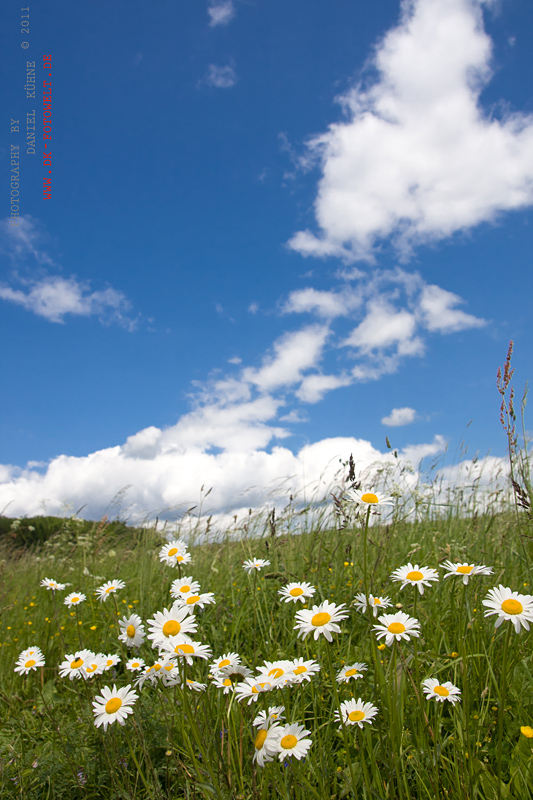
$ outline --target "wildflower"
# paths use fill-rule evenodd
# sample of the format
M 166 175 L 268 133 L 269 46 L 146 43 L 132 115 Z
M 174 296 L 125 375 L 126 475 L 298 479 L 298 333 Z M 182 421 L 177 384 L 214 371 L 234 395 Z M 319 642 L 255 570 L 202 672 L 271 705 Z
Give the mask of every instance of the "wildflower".
M 251 677 L 247 678 L 238 685 L 235 690 L 238 700 L 248 699 L 248 705 L 257 700 L 260 693 L 266 692 L 271 690 L 275 687 L 273 683 L 268 681 L 257 682 L 255 678 Z
M 91 658 L 86 660 L 84 667 L 84 677 L 87 678 L 101 674 L 107 669 L 107 656 L 101 653 L 93 654 Z
M 363 672 L 367 670 L 368 666 L 363 663 L 356 662 L 350 665 L 346 665 L 338 674 L 336 680 L 340 682 L 348 683 L 352 679 L 356 680 L 364 677 Z
M 105 583 L 101 586 L 96 589 L 96 593 L 100 601 L 105 602 L 111 594 L 116 592 L 119 589 L 125 588 L 125 583 L 121 580 L 117 580 L 113 581 L 109 581 Z
M 243 562 L 243 567 L 249 575 L 254 569 L 258 571 L 267 566 L 270 565 L 270 561 L 263 559 L 250 559 Z
M 206 659 L 212 656 L 212 651 L 210 647 L 199 642 L 192 641 L 187 637 L 177 635 L 169 637 L 163 644 L 163 649 L 168 653 L 176 656 L 185 658 L 188 664 L 193 664 L 193 657 L 198 657 Z
M 257 681 L 266 680 L 271 682 L 280 680 L 284 678 L 290 680 L 295 677 L 292 670 L 293 664 L 291 660 L 279 660 L 274 662 L 264 661 L 264 666 L 258 669 Z
M 467 585 L 469 581 L 469 578 L 475 575 L 489 575 L 493 573 L 493 568 L 480 565 L 473 565 L 466 563 L 453 563 L 447 559 L 442 565 L 447 571 L 444 578 L 450 577 L 452 575 L 457 575 L 462 576 L 463 584 Z
M 224 695 L 234 691 L 236 684 L 232 681 L 230 677 L 224 675 L 224 673 L 219 673 L 214 676 L 214 684 L 217 689 L 221 689 Z
M 269 728 L 260 728 L 257 733 L 254 742 L 254 752 L 253 761 L 257 763 L 260 767 L 264 767 L 265 763 L 273 761 L 278 750 L 279 734 L 278 725 L 273 725 Z
M 426 694 L 428 700 L 434 699 L 438 702 L 444 702 L 444 700 L 449 700 L 454 706 L 456 702 L 460 702 L 460 690 L 450 682 L 447 682 L 440 684 L 437 679 L 428 679 L 423 681 L 422 687 L 424 694 Z
M 293 582 L 288 584 L 277 592 L 286 603 L 291 602 L 297 603 L 298 601 L 305 602 L 305 598 L 309 598 L 313 596 L 316 590 L 314 586 L 306 582 Z
M 119 656 L 115 654 L 109 654 L 103 657 L 106 659 L 105 669 L 107 670 L 112 668 L 112 667 L 117 665 L 121 660 Z
M 304 729 L 304 725 L 290 724 L 276 730 L 278 737 L 277 747 L 280 761 L 284 761 L 285 757 L 292 756 L 299 760 L 305 757 L 312 744 L 312 740 L 305 737 L 311 732 Z
M 239 664 L 226 667 L 219 671 L 215 671 L 215 677 L 222 677 L 229 678 L 234 684 L 248 678 L 251 678 L 253 673 L 250 669 L 243 665 Z
M 82 602 L 86 600 L 86 594 L 73 592 L 66 596 L 63 601 L 65 605 L 70 608 L 71 606 L 80 604 Z
M 66 585 L 57 582 L 48 578 L 46 578 L 41 581 L 40 586 L 49 589 L 47 590 L 59 591 L 64 590 Z
M 391 606 L 392 604 L 389 597 L 376 597 L 369 593 L 367 601 L 367 596 L 363 593 L 359 593 L 355 597 L 354 607 L 365 614 L 368 604 L 372 607 L 374 616 L 375 618 L 380 610 Z
M 22 675 L 28 674 L 32 670 L 36 671 L 38 667 L 45 666 L 45 661 L 44 656 L 39 647 L 32 647 L 23 651 L 18 657 L 14 671 Z
M 341 713 L 335 709 L 334 720 L 340 722 L 342 717 L 342 722 L 346 725 L 357 725 L 362 729 L 364 723 L 372 724 L 373 719 L 378 712 L 378 708 L 369 703 L 364 703 L 360 697 L 357 701 L 353 700 L 346 701 L 340 704 Z
M 500 584 L 498 588 L 491 589 L 482 604 L 491 610 L 485 612 L 484 616 L 489 616 L 495 614 L 499 615 L 494 627 L 498 628 L 504 620 L 510 620 L 514 625 L 516 633 L 520 633 L 521 625 L 529 632 L 529 621 L 533 622 L 533 596 L 520 594 Z
M 191 556 L 188 552 L 186 543 L 181 540 L 174 540 L 169 542 L 160 549 L 159 556 L 160 561 L 174 568 L 178 564 L 189 563 L 191 560 Z
M 125 666 L 128 670 L 133 672 L 142 669 L 145 665 L 144 660 L 139 658 L 132 658 L 126 662 Z
M 424 594 L 424 586 L 430 586 L 430 582 L 439 580 L 436 570 L 426 567 L 419 567 L 419 565 L 413 565 L 409 562 L 406 566 L 400 567 L 391 574 L 391 578 L 395 581 L 402 581 L 401 591 L 407 584 L 418 586 L 420 594 Z
M 210 592 L 199 594 L 188 592 L 190 593 L 180 595 L 176 600 L 179 605 L 193 609 L 199 608 L 203 609 L 206 604 L 215 604 L 214 594 Z
M 319 635 L 323 634 L 330 643 L 332 640 L 332 632 L 341 633 L 340 627 L 336 623 L 344 619 L 348 616 L 348 612 L 344 610 L 345 604 L 336 605 L 325 600 L 322 604 L 313 606 L 311 610 L 307 609 L 301 610 L 296 613 L 297 624 L 293 628 L 299 630 L 298 637 L 306 638 L 308 633 L 313 632 L 315 641 Z
M 386 637 L 385 642 L 387 646 L 391 646 L 395 640 L 399 641 L 403 639 L 408 640 L 410 636 L 419 637 L 420 622 L 401 611 L 394 614 L 388 614 L 382 615 L 378 624 L 373 626 L 373 629 L 376 633 L 378 639 Z
M 170 592 L 173 598 L 178 599 L 182 594 L 194 593 L 198 593 L 201 585 L 190 576 L 176 579 L 172 582 Z
M 351 500 L 357 504 L 369 507 L 376 505 L 394 505 L 393 497 L 385 497 L 377 493 L 372 489 L 361 492 L 363 491 L 353 490 L 348 493 Z
M 104 731 L 107 731 L 107 726 L 117 721 L 121 725 L 125 725 L 126 717 L 133 712 L 132 706 L 138 698 L 138 694 L 131 690 L 131 684 L 117 691 L 115 684 L 111 690 L 109 687 L 103 687 L 101 695 L 94 700 L 92 704 L 96 727 L 104 726 Z
M 85 668 L 85 664 L 94 658 L 94 653 L 87 649 L 78 651 L 73 654 L 67 654 L 64 661 L 59 665 L 59 673 L 62 678 L 68 676 L 70 680 L 77 679 L 81 677 L 86 677 Z
M 191 679 L 186 679 L 186 685 L 191 691 L 195 691 L 200 692 L 205 690 L 206 688 L 206 684 L 195 681 Z
M 154 645 L 158 646 L 164 643 L 168 637 L 180 634 L 188 638 L 188 634 L 196 632 L 197 623 L 193 615 L 189 614 L 189 608 L 181 606 L 175 601 L 170 610 L 164 608 L 162 612 L 156 612 L 153 619 L 147 621 L 150 626 L 150 632 L 147 637 L 152 640 Z
M 231 652 L 223 655 L 219 658 L 214 661 L 209 667 L 213 670 L 221 670 L 227 667 L 239 665 L 241 660 L 240 656 L 236 653 Z
M 310 682 L 312 677 L 320 671 L 320 667 L 316 661 L 312 660 L 305 660 L 302 658 L 292 661 L 290 671 L 295 675 L 290 682 L 297 683 L 301 683 L 304 681 Z
M 119 621 L 119 625 L 121 632 L 118 637 L 120 641 L 124 642 L 129 647 L 138 647 L 143 643 L 145 636 L 145 630 L 141 619 L 137 614 L 133 614 L 128 617 L 125 616 Z
M 520 730 L 521 732 L 525 737 L 530 739 L 533 738 L 533 728 L 529 726 L 521 726 Z
M 269 707 L 267 712 L 263 710 L 259 712 L 253 722 L 253 725 L 261 729 L 266 729 L 270 728 L 272 724 L 279 722 L 285 718 L 283 713 L 285 710 L 285 706 L 277 706 L 273 707 Z

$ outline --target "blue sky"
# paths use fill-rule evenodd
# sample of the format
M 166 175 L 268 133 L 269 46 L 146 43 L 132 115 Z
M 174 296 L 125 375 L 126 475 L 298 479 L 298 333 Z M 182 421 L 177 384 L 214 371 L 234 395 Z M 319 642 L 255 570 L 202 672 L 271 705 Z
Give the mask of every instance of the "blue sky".
M 455 459 L 505 453 L 494 374 L 514 338 L 518 391 L 531 375 L 531 206 L 533 198 L 532 5 L 524 0 L 415 0 L 411 3 L 241 1 L 43 3 L 31 3 L 29 34 L 20 34 L 20 6 L 4 3 L 0 48 L 8 114 L 22 121 L 21 133 L 1 134 L 3 172 L 9 176 L 10 144 L 20 144 L 20 225 L 11 225 L 6 198 L 0 230 L 2 357 L 0 504 L 9 514 L 58 513 L 68 503 L 94 518 L 102 513 L 115 493 L 127 485 L 130 513 L 174 515 L 181 505 L 197 500 L 202 485 L 213 486 L 211 509 L 216 512 L 264 502 L 274 481 L 290 476 L 296 491 L 352 451 L 361 470 L 387 456 L 386 435 L 406 460 Z M 35 155 L 26 153 L 25 116 L 35 107 L 38 133 L 42 127 L 42 93 L 25 97 L 26 60 L 36 60 L 38 86 L 43 77 L 42 54 L 52 54 L 52 200 L 42 200 L 43 142 L 38 134 Z

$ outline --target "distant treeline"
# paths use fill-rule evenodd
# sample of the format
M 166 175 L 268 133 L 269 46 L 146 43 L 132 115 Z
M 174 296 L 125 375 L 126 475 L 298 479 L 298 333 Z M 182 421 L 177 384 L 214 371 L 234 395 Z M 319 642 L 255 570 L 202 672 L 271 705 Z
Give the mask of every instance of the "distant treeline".
M 77 518 L 70 518 L 50 516 L 42 516 L 15 518 L 0 515 L 0 543 L 9 544 L 15 547 L 29 547 L 42 545 L 52 537 L 57 534 L 65 535 L 74 541 L 80 536 L 94 533 L 97 529 L 107 537 L 113 538 L 125 533 L 132 533 L 137 530 L 118 520 L 114 521 L 100 521 L 96 522 Z

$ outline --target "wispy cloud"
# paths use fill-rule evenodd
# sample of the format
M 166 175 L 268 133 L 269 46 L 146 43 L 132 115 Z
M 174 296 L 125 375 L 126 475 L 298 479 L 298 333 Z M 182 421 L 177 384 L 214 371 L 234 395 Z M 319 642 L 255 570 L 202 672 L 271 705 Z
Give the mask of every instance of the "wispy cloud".
M 508 112 L 500 120 L 479 105 L 481 92 L 491 78 L 492 41 L 483 29 L 482 0 L 403 0 L 400 25 L 390 30 L 377 46 L 368 68 L 377 76 L 373 82 L 361 82 L 338 99 L 346 118 L 310 140 L 307 149 L 308 157 L 320 160 L 322 172 L 315 203 L 318 232 L 298 231 L 288 244 L 303 255 L 342 257 L 345 261 L 372 260 L 377 241 L 391 238 L 403 258 L 408 258 L 413 248 L 420 243 L 438 241 L 494 218 L 501 212 L 517 209 L 533 203 L 533 116 Z
M 235 15 L 235 8 L 232 0 L 213 0 L 208 4 L 209 24 L 210 27 L 215 27 L 221 25 L 227 25 L 232 20 Z
M 214 64 L 210 64 L 206 74 L 201 83 L 212 86 L 216 88 L 221 88 L 225 89 L 233 87 L 237 81 L 237 77 L 234 68 L 231 66 L 218 66 Z

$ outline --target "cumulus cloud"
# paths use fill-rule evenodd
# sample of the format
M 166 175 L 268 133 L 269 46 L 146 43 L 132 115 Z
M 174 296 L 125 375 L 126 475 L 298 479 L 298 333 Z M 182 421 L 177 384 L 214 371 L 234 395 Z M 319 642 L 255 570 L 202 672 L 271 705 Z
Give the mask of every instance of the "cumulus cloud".
M 205 84 L 218 88 L 230 88 L 234 86 L 237 80 L 236 74 L 234 68 L 231 66 L 218 66 L 211 63 L 203 80 Z
M 360 83 L 338 98 L 346 117 L 309 141 L 308 157 L 319 161 L 322 172 L 314 208 L 319 232 L 297 231 L 288 244 L 303 255 L 342 257 L 345 261 L 372 260 L 377 240 L 391 239 L 405 259 L 419 243 L 438 241 L 487 221 L 493 221 L 499 213 L 525 207 L 533 202 L 533 116 L 509 111 L 501 119 L 480 106 L 480 94 L 491 77 L 492 41 L 483 29 L 482 0 L 403 0 L 400 24 L 389 31 L 377 45 L 369 66 L 375 76 L 373 82 Z
M 261 390 L 268 391 L 284 386 L 290 386 L 300 382 L 305 371 L 317 365 L 320 360 L 329 331 L 326 326 L 314 325 L 284 335 L 274 343 L 274 353 L 265 358 L 260 368 L 246 368 L 243 372 L 243 380 L 256 386 Z
M 222 0 L 218 2 L 216 0 L 208 5 L 208 13 L 210 18 L 209 23 L 209 27 L 214 27 L 228 24 L 235 15 L 235 9 L 232 0 Z
M 396 427 L 408 425 L 414 421 L 416 416 L 416 411 L 409 407 L 405 407 L 401 408 L 393 408 L 390 414 L 381 419 L 382 424 L 387 426 Z

